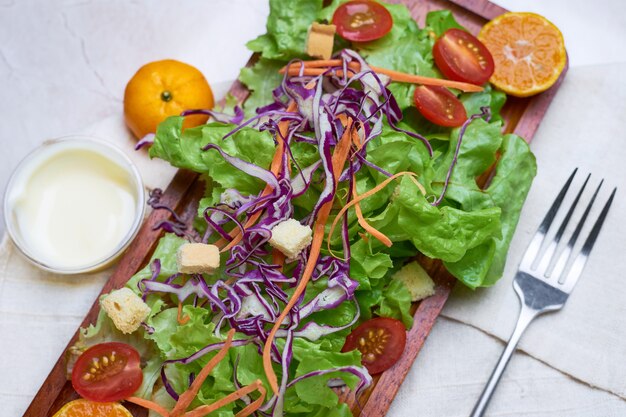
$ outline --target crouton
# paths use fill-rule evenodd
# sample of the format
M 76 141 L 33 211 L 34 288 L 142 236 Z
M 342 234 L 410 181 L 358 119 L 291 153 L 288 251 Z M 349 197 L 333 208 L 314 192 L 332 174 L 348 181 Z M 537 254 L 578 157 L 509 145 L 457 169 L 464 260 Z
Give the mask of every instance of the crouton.
M 300 252 L 308 246 L 312 240 L 312 229 L 308 226 L 301 225 L 300 222 L 294 219 L 289 219 L 274 226 L 271 231 L 272 235 L 269 243 L 273 248 L 277 249 L 290 259 L 296 258 Z
M 179 273 L 192 274 L 213 273 L 220 265 L 220 256 L 218 247 L 214 245 L 199 243 L 189 243 L 181 246 L 177 253 L 177 264 Z
M 336 26 L 331 24 L 320 24 L 314 21 L 309 29 L 307 41 L 307 54 L 312 57 L 323 59 L 329 59 L 332 54 L 334 42 L 334 35 L 336 30 Z
M 425 270 L 416 261 L 412 261 L 404 266 L 393 275 L 392 279 L 396 279 L 402 281 L 410 292 L 412 301 L 417 301 L 429 297 L 435 293 L 435 284 Z
M 129 288 L 124 287 L 113 291 L 100 300 L 101 307 L 112 320 L 116 328 L 123 333 L 128 334 L 132 333 L 138 329 L 143 321 L 147 318 L 151 310 L 145 302 Z

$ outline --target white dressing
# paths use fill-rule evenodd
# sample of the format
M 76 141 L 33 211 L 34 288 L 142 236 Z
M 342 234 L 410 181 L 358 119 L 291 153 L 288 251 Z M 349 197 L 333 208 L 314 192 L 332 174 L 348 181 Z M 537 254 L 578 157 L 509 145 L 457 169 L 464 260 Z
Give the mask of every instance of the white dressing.
M 120 165 L 111 153 L 97 145 L 92 146 L 69 141 L 59 143 L 39 153 L 23 167 L 13 182 L 12 189 L 8 195 L 12 221 L 18 244 L 31 259 L 52 269 L 75 270 L 96 265 L 114 255 L 132 234 L 138 211 L 137 185 L 128 168 Z

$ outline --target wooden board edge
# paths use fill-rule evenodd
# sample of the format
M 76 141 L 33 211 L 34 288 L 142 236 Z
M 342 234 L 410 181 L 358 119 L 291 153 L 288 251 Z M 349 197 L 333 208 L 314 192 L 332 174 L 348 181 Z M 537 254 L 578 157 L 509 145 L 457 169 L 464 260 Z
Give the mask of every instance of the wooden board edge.
M 433 296 L 427 298 L 420 302 L 415 312 L 413 326 L 407 333 L 406 347 L 400 359 L 393 367 L 381 374 L 374 388 L 369 395 L 365 404 L 357 415 L 364 416 L 381 416 L 385 415 L 423 346 L 425 341 L 443 308 L 454 286 L 456 279 L 446 271 L 441 263 L 437 267 L 437 274 L 435 292 Z
M 487 0 L 447 0 L 450 2 L 487 20 L 491 20 L 509 11 L 506 9 L 498 5 Z
M 154 230 L 154 226 L 169 218 L 169 213 L 162 211 L 152 211 L 143 224 L 133 242 L 122 256 L 110 279 L 105 284 L 79 327 L 85 327 L 94 322 L 99 312 L 99 296 L 115 288 L 120 287 L 141 267 L 147 255 L 151 253 L 158 240 L 159 235 L 163 232 L 159 230 Z M 65 353 L 78 339 L 80 329 L 77 329 L 31 402 L 22 416 L 27 417 L 40 417 L 48 414 L 55 404 L 57 398 L 67 384 L 65 360 Z M 198 179 L 198 174 L 184 170 L 179 170 L 163 195 L 162 202 L 172 207 L 177 208 L 192 185 Z

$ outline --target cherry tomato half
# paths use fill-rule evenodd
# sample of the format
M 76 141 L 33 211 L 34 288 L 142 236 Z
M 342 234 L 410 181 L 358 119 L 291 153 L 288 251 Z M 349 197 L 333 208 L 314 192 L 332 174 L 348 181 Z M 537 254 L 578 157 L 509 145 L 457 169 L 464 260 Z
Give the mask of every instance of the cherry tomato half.
M 415 106 L 426 119 L 437 125 L 448 127 L 456 127 L 462 125 L 467 119 L 467 114 L 465 108 L 460 100 L 446 88 L 437 86 L 426 86 L 422 85 L 416 87 L 414 95 Z
M 433 56 L 437 66 L 448 79 L 480 85 L 488 81 L 494 71 L 494 61 L 491 54 L 482 42 L 466 31 L 459 29 L 448 29 L 435 43 L 433 49 Z
M 396 319 L 379 317 L 368 320 L 361 324 L 349 334 L 343 347 L 341 352 L 346 352 L 358 349 L 362 355 L 362 363 L 368 370 L 370 374 L 377 374 L 386 370 L 396 363 L 403 353 L 406 342 L 406 331 L 403 323 Z
M 83 352 L 76 362 L 72 371 L 72 384 L 77 393 L 86 399 L 97 402 L 112 402 L 121 400 L 130 396 L 140 387 L 143 379 L 143 374 L 140 367 L 140 355 L 132 346 L 122 343 L 110 342 L 96 345 Z
M 375 1 L 365 0 L 355 0 L 343 4 L 336 9 L 331 22 L 337 27 L 337 31 L 341 37 L 347 40 L 357 42 L 366 42 L 375 40 L 380 38 L 387 34 L 391 29 L 393 25 L 393 20 L 391 15 L 384 6 Z

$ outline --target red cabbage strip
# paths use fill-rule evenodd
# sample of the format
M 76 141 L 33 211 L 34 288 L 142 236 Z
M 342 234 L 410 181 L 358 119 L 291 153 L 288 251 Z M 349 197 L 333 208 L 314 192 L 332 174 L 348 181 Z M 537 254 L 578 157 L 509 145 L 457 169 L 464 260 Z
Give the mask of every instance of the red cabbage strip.
M 481 107 L 481 113 L 474 114 L 466 120 L 463 124 L 460 129 L 456 146 L 454 154 L 453 159 L 447 172 L 442 191 L 436 201 L 431 204 L 434 206 L 438 206 L 442 202 L 448 187 L 454 167 L 458 159 L 458 156 L 462 142 L 463 137 L 468 126 L 475 120 L 479 118 L 483 118 L 487 121 L 489 121 L 491 117 L 490 107 Z
M 155 331 L 154 327 L 150 326 L 146 323 L 145 322 L 141 322 L 141 326 L 143 327 L 145 332 L 150 335 L 152 335 Z
M 149 197 L 147 203 L 152 209 L 157 210 L 164 210 L 168 211 L 173 218 L 177 223 L 184 223 L 183 221 L 173 209 L 164 204 L 160 204 L 160 200 L 163 195 L 163 191 L 159 188 L 155 188 L 149 193 Z
M 360 317 L 360 308 L 357 301 L 353 300 L 356 309 L 355 314 L 351 321 L 344 325 L 339 326 L 321 325 L 313 321 L 307 323 L 301 328 L 294 332 L 294 336 L 305 338 L 311 341 L 318 341 L 321 337 L 350 328 L 357 322 Z M 278 330 L 276 337 L 284 337 L 286 333 L 284 330 Z
M 221 236 L 227 240 L 232 240 L 231 235 L 227 232 L 210 218 L 212 217 L 208 215 L 209 211 L 213 211 L 219 213 L 228 218 L 235 223 L 238 228 L 243 232 L 245 230 L 242 224 L 232 215 L 226 211 L 222 209 L 215 207 L 207 207 L 204 211 L 203 215 L 209 226 L 219 233 Z M 202 240 L 206 243 L 206 240 Z
M 196 115 L 198 114 L 207 115 L 215 119 L 215 121 L 227 124 L 234 124 L 238 125 L 241 124 L 244 118 L 244 111 L 238 106 L 234 106 L 234 115 L 229 115 L 225 113 L 215 111 L 206 109 L 192 109 L 186 110 L 181 113 L 181 116 Z
M 289 378 L 289 370 L 293 357 L 293 344 L 294 330 L 299 324 L 299 320 L 297 311 L 293 311 L 290 315 L 291 320 L 291 324 L 287 331 L 284 348 L 282 353 L 281 360 L 282 375 L 279 389 L 279 393 L 273 409 L 272 415 L 275 417 L 283 417 L 284 397 L 286 391 Z
M 318 160 L 309 166 L 299 171 L 298 175 L 291 180 L 291 185 L 294 198 L 300 196 L 306 192 L 311 183 L 314 174 L 321 164 L 321 160 Z
M 134 149 L 137 151 L 138 150 L 146 146 L 152 145 L 154 142 L 155 135 L 154 133 L 150 133 L 145 135 L 142 139 L 138 141 Z
M 271 186 L 276 190 L 279 188 L 278 180 L 273 173 L 256 165 L 253 164 L 232 156 L 223 151 L 219 146 L 210 143 L 201 148 L 205 151 L 212 149 L 217 150 L 226 161 L 236 168 L 247 174 L 260 179 Z
M 301 121 L 302 117 L 299 113 L 293 112 L 288 112 L 285 110 L 273 110 L 262 113 L 255 116 L 240 124 L 239 126 L 232 130 L 223 137 L 224 140 L 235 134 L 241 130 L 245 127 L 250 126 L 255 124 L 255 122 L 260 122 L 264 119 L 269 118 L 276 117 L 277 120 L 286 120 Z
M 153 260 L 153 261 L 150 265 L 150 269 L 152 273 L 152 277 L 148 280 L 152 281 L 156 281 L 156 280 L 160 274 L 161 268 L 161 263 L 160 259 L 157 258 Z M 142 294 L 142 300 L 146 302 L 147 294 L 142 286 L 143 279 L 137 283 L 137 286 L 139 290 Z
M 313 120 L 313 114 L 314 108 L 313 101 L 315 93 L 314 91 L 289 79 L 288 72 L 285 72 L 281 84 L 282 90 L 285 94 L 287 96 L 297 104 L 298 112 L 307 120 Z M 304 70 L 304 64 L 302 60 L 291 60 L 287 65 L 288 68 L 297 62 L 301 63 L 300 73 L 302 74 Z
M 342 226 L 341 230 L 343 251 L 344 259 L 351 260 L 350 236 L 349 238 L 348 218 L 347 213 L 343 217 L 342 222 Z M 354 164 L 352 160 L 349 160 L 348 177 L 348 194 L 346 204 L 350 203 L 352 199 L 352 191 L 356 186 L 355 182 L 354 169 Z M 346 268 L 347 273 L 349 273 L 349 263 Z
M 289 388 L 301 381 L 308 378 L 317 376 L 326 375 L 331 373 L 340 372 L 350 373 L 358 377 L 360 381 L 355 391 L 355 397 L 359 397 L 366 388 L 370 386 L 372 382 L 372 378 L 366 368 L 354 366 L 343 366 L 345 367 L 340 367 L 324 370 L 313 371 L 295 378 L 286 386 Z
M 315 133 L 318 143 L 318 147 L 320 156 L 324 170 L 325 185 L 323 190 L 309 217 L 309 224 L 312 224 L 316 218 L 322 206 L 334 198 L 336 187 L 333 170 L 332 163 L 331 145 L 335 140 L 332 129 L 333 117 L 332 115 L 324 111 L 324 107 L 320 104 L 322 93 L 322 84 L 318 82 L 316 88 L 316 92 L 313 103 L 313 110 Z
M 369 161 L 359 153 L 355 154 L 359 160 L 364 164 L 373 169 L 388 177 L 392 177 L 392 174 L 380 167 Z
M 177 214 L 174 210 L 166 205 L 159 203 L 163 193 L 161 189 L 155 188 L 149 193 L 149 197 L 147 204 L 154 210 L 164 210 L 170 213 L 173 219 L 174 220 L 164 220 L 154 226 L 153 230 L 161 229 L 167 232 L 175 234 L 180 237 L 186 237 L 192 241 L 196 238 L 192 234 L 188 232 L 188 228 L 186 224 Z
M 181 364 L 186 365 L 213 351 L 219 350 L 224 346 L 224 342 L 218 342 L 206 346 L 195 353 L 187 357 L 178 359 L 172 359 L 164 361 L 161 367 L 160 374 L 165 390 L 176 402 L 179 398 L 178 394 L 171 385 L 167 377 L 166 370 L 166 365 L 171 364 Z M 233 340 L 231 346 L 236 347 L 243 346 L 253 342 L 253 339 L 241 339 L 239 340 Z
M 238 390 L 242 388 L 242 386 L 238 379 L 237 375 L 240 358 L 240 355 L 237 355 L 233 364 L 233 383 L 234 385 L 236 390 Z M 244 395 L 244 396 L 240 398 L 246 405 L 249 405 L 252 401 L 248 395 Z
M 219 309 L 226 317 L 232 317 L 236 315 L 241 304 L 240 298 L 236 294 L 232 288 L 220 280 L 210 288 L 206 283 L 201 275 L 192 275 L 188 281 L 183 285 L 168 283 L 163 283 L 155 281 L 143 280 L 141 282 L 144 288 L 144 293 L 155 292 L 168 293 L 176 295 L 180 302 L 184 302 L 190 295 L 195 295 L 201 299 L 209 299 L 213 310 Z M 219 296 L 218 291 L 221 288 L 227 290 L 227 299 L 231 306 L 230 309 L 226 304 Z

